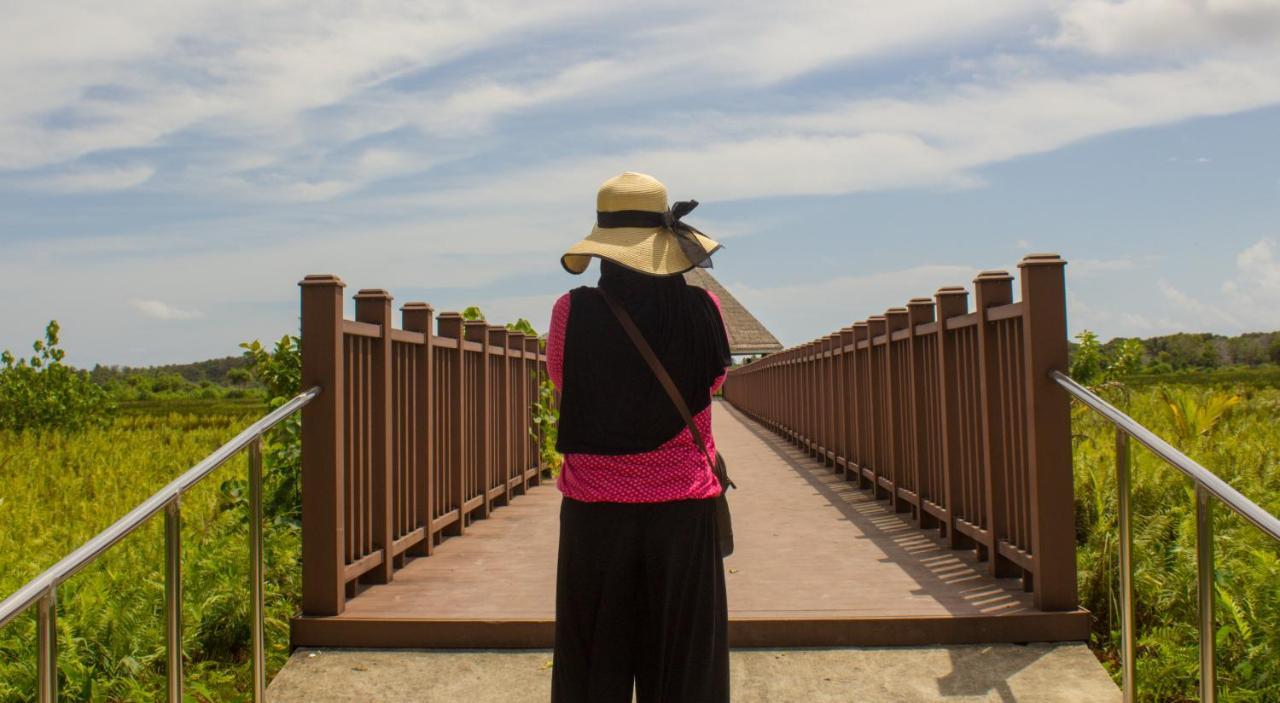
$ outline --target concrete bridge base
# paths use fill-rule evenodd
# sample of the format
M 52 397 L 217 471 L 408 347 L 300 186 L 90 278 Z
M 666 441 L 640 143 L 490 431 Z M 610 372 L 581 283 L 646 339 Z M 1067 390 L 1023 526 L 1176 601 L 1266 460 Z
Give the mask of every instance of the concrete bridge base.
M 1083 643 L 1037 643 L 922 647 L 735 650 L 731 656 L 733 701 L 741 703 L 906 702 L 921 701 L 975 702 L 1102 703 L 1121 700 L 1119 690 Z M 550 700 L 551 652 L 544 650 L 467 651 L 299 649 L 271 684 L 267 699 L 273 703 L 361 702 L 391 701 L 406 702 L 530 703 Z

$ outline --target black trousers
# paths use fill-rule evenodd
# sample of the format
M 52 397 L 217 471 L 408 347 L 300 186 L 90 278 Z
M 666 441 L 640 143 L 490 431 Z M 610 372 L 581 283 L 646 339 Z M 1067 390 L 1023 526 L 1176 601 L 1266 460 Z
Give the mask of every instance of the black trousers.
M 725 584 L 712 500 L 691 500 L 644 504 L 590 503 L 564 498 L 561 505 L 552 703 L 631 703 L 633 682 L 638 703 L 729 703 L 729 670 Z

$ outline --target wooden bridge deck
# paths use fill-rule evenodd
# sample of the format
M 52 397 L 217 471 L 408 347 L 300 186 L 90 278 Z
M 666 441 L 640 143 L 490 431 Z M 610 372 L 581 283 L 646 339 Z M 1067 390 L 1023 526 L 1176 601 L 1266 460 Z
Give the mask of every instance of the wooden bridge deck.
M 1035 610 L 1017 579 L 989 579 L 969 553 L 952 551 L 776 435 L 749 420 L 723 402 L 714 409 L 715 436 L 740 489 L 731 493 L 738 551 L 726 561 L 732 645 L 739 647 L 932 644 L 1085 640 L 1089 634 L 1088 612 L 1082 611 L 1046 613 Z M 430 558 L 416 558 L 396 573 L 393 583 L 371 586 L 349 601 L 342 616 L 297 618 L 292 623 L 293 646 L 476 648 L 552 646 L 559 494 L 551 484 L 538 487 L 470 527 L 465 537 L 445 541 Z

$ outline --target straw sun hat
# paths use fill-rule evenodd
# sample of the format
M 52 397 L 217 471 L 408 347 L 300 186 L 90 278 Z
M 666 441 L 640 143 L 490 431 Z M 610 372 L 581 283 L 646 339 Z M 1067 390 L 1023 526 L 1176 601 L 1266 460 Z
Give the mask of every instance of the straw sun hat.
M 696 200 L 678 202 L 669 210 L 667 203 L 667 191 L 663 184 L 649 175 L 632 172 L 625 172 L 603 183 L 597 194 L 597 223 L 588 236 L 570 248 L 561 258 L 562 266 L 571 274 L 579 274 L 586 270 L 592 256 L 606 259 L 642 273 L 661 276 L 680 274 L 696 266 L 711 268 L 710 255 L 720 248 L 719 244 L 679 219 L 697 206 Z

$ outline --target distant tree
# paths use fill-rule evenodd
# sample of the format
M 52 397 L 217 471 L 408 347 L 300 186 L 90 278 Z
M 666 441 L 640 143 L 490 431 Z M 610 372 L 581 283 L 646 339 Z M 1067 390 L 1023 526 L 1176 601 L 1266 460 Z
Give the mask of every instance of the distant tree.
M 35 341 L 31 348 L 37 353 L 28 359 L 16 358 L 8 349 L 0 354 L 0 428 L 16 430 L 33 429 L 78 429 L 102 420 L 111 407 L 107 393 L 92 381 L 88 372 L 75 369 L 63 363 L 66 352 L 59 347 L 60 327 L 56 321 L 50 321 L 46 328 L 44 339 Z
M 1264 335 L 1256 334 L 1247 334 L 1227 340 L 1226 344 L 1231 364 L 1248 365 L 1252 366 L 1264 363 L 1268 360 L 1268 350 L 1265 343 L 1267 339 Z
M 1274 363 L 1280 364 L 1280 333 L 1276 333 L 1272 335 L 1269 347 L 1269 358 Z

